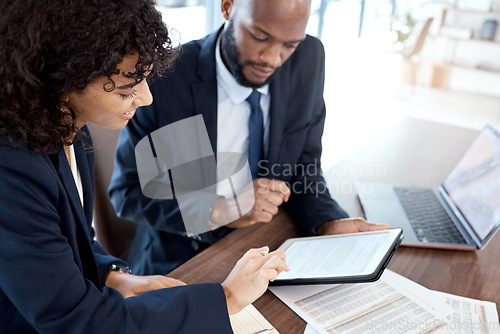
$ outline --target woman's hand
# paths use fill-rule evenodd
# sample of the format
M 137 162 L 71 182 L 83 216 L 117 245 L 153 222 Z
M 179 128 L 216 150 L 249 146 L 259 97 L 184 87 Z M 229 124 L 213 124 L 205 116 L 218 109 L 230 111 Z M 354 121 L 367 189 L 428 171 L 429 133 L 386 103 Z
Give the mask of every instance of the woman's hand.
M 277 275 L 283 271 L 289 271 L 290 269 L 286 264 L 284 251 L 280 250 L 268 253 L 269 249 L 267 246 L 261 248 L 249 250 L 237 263 L 222 285 L 226 296 L 229 314 L 235 314 L 254 301 L 262 295 L 266 290 L 270 281 L 274 281 Z
M 149 276 L 140 276 L 117 272 L 112 270 L 106 280 L 106 286 L 113 288 L 120 292 L 124 298 L 126 298 L 140 295 L 142 293 L 153 290 L 178 286 L 186 285 L 185 283 L 179 280 L 159 275 Z

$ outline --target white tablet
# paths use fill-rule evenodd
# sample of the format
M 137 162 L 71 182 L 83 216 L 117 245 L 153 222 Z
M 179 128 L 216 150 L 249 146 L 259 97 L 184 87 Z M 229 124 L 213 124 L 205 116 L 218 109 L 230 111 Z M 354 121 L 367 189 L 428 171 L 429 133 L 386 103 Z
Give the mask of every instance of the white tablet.
M 387 230 L 346 234 L 287 239 L 279 248 L 284 250 L 286 255 L 286 262 L 292 270 L 280 273 L 271 285 L 337 283 L 350 283 L 374 281 L 378 279 L 402 240 L 402 230 L 397 228 Z

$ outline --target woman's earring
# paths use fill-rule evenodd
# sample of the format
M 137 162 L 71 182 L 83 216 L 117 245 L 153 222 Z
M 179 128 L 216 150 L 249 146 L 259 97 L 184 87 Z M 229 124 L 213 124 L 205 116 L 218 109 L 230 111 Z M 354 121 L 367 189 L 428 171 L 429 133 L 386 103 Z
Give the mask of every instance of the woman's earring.
M 67 106 L 69 99 L 67 96 L 64 99 L 64 106 L 59 106 L 59 110 L 64 113 L 68 112 L 68 108 Z

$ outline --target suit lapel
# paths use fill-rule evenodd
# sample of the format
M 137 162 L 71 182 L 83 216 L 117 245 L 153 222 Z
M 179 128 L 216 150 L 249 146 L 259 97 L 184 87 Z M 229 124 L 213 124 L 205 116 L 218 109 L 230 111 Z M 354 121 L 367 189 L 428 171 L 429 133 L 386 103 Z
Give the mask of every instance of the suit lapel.
M 86 218 L 85 213 L 82 207 L 74 179 L 64 151 L 65 150 L 61 149 L 58 155 L 58 173 L 64 187 L 73 212 L 75 217 L 76 223 L 82 227 L 84 231 L 88 233 L 88 229 L 86 226 Z
M 83 271 L 86 277 L 93 281 L 96 286 L 100 287 L 100 281 L 95 261 L 93 256 L 92 243 L 89 228 L 92 219 L 93 205 L 93 181 L 92 172 L 93 161 L 84 156 L 86 153 L 82 149 L 84 139 L 80 139 L 75 145 L 75 154 L 82 182 L 85 210 L 83 209 L 75 182 L 65 154 L 62 148 L 58 154 L 58 174 L 68 197 L 69 202 L 75 220 L 76 238 L 78 250 L 75 250 L 75 254 L 79 254 L 77 260 L 81 263 Z
M 75 145 L 75 154 L 81 178 L 83 191 L 84 212 L 86 220 L 84 223 L 87 226 L 91 224 L 93 213 L 94 187 L 94 169 L 93 171 L 94 165 L 93 159 L 89 159 L 94 156 L 84 150 L 83 141 L 81 138 Z
M 218 36 L 222 28 L 210 35 L 203 41 L 198 59 L 197 71 L 200 81 L 192 86 L 194 106 L 195 106 L 195 114 L 201 114 L 203 116 L 214 154 L 216 154 L 217 150 L 217 85 L 215 59 L 215 49 Z
M 277 163 L 279 156 L 279 152 L 281 145 L 285 123 L 285 119 L 289 89 L 289 83 L 290 71 L 288 66 L 283 66 L 270 85 L 271 102 L 270 109 L 270 123 L 269 146 L 267 157 L 269 167 Z
M 216 153 L 217 151 L 217 99 L 216 82 L 214 85 L 210 86 L 204 83 L 201 83 L 193 85 L 193 95 L 195 110 L 195 115 L 201 114 L 203 117 L 205 123 L 212 148 L 213 152 Z M 215 105 L 215 108 L 212 106 Z
M 91 161 L 84 155 L 88 154 L 83 149 L 83 140 L 81 137 L 74 145 L 76 159 L 82 182 L 83 194 L 84 198 L 83 199 L 85 210 L 82 206 L 74 178 L 63 149 L 62 148 L 58 154 L 58 173 L 67 194 L 70 205 L 74 214 L 77 226 L 82 229 L 87 237 L 89 237 L 89 226 L 92 220 L 93 214 L 93 172 L 91 168 L 93 167 L 93 161 Z

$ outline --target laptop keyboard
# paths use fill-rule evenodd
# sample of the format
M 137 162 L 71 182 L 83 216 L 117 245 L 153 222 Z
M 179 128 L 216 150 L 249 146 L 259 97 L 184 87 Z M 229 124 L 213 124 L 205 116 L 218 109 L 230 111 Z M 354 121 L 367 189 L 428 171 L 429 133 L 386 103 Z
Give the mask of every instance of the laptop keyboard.
M 393 187 L 419 240 L 423 242 L 462 244 L 466 242 L 440 202 L 436 197 L 436 195 L 432 189 L 426 188 L 400 187 Z

